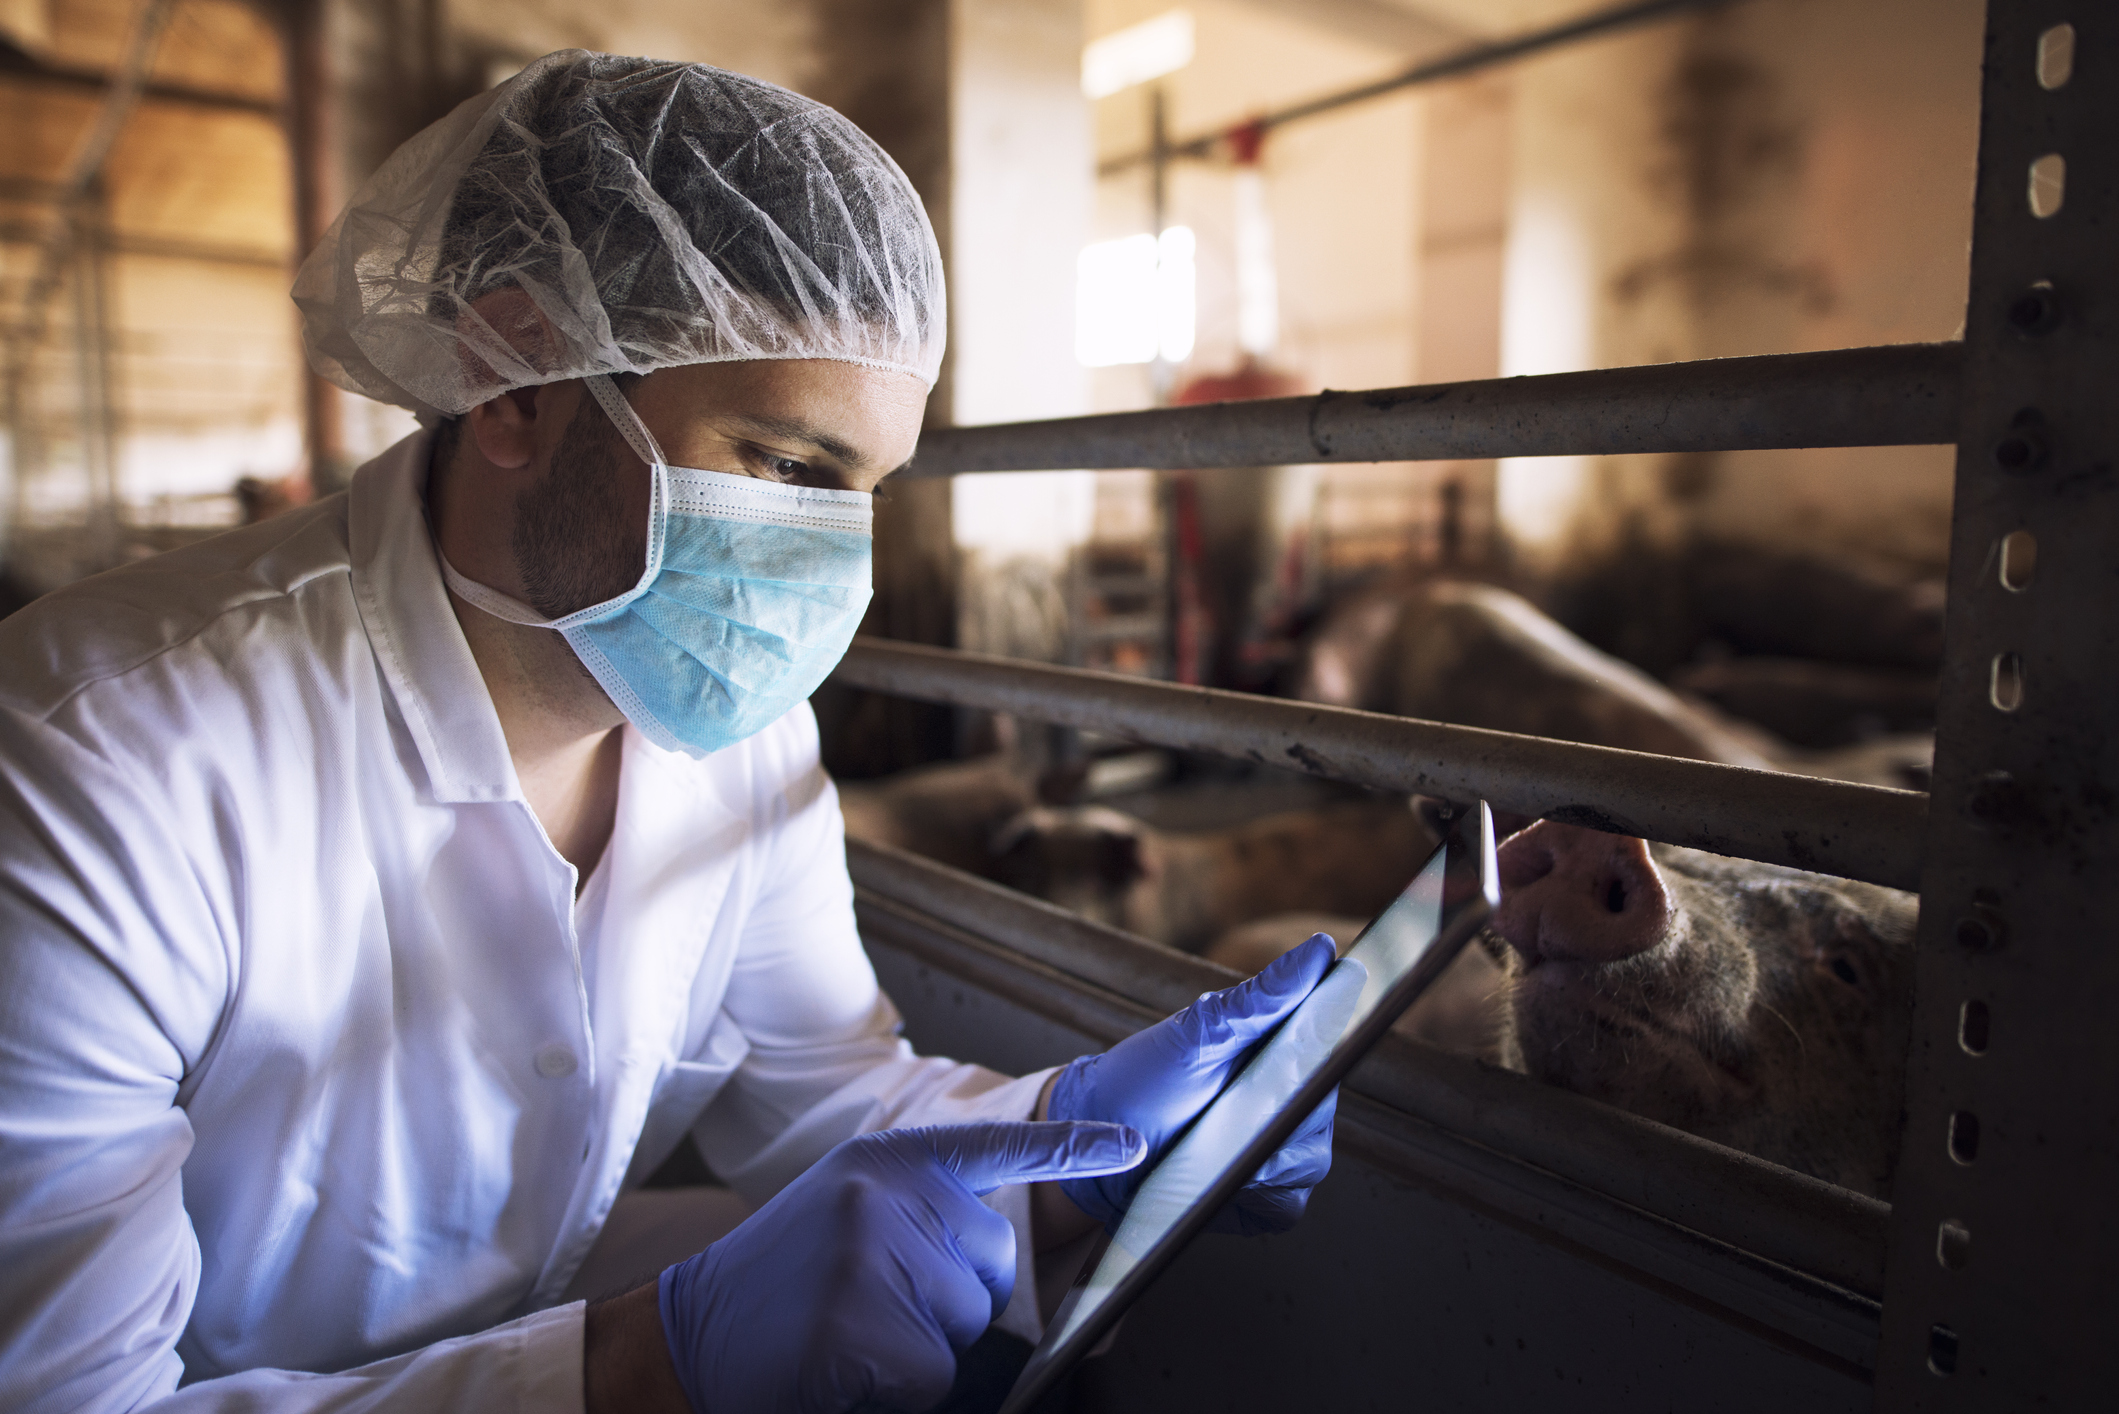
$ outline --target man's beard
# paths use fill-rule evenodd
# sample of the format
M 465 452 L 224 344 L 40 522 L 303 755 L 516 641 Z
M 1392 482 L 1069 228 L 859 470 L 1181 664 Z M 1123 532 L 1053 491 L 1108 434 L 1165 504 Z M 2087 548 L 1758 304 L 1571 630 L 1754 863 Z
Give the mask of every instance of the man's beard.
M 628 515 L 621 488 L 631 450 L 594 400 L 583 396 L 544 478 L 518 495 L 510 545 L 528 602 L 546 617 L 557 618 L 619 596 L 634 587 L 644 571 L 647 527 Z

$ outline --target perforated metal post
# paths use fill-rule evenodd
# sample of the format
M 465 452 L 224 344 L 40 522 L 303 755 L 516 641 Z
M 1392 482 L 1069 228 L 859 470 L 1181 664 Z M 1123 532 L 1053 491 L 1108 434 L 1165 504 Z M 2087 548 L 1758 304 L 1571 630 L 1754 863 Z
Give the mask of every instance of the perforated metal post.
M 2119 1399 L 2111 1352 L 2119 1315 L 2119 957 L 2119 397 L 2119 12 L 2087 0 L 1992 0 L 1989 15 L 1940 732 L 1926 847 L 1915 1024 L 1902 1158 L 1896 1182 L 1875 1405 L 1880 1410 L 2110 1409 Z

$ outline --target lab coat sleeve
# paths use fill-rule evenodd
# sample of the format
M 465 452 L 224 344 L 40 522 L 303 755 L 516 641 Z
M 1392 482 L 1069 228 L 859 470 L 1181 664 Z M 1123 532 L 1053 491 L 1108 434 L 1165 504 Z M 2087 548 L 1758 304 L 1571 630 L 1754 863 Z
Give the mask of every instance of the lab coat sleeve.
M 583 1304 L 576 1301 L 463 1338 L 436 1342 L 419 1350 L 340 1373 L 323 1375 L 257 1369 L 191 1385 L 141 1410 L 139 1414 L 347 1414 L 458 1414 L 458 1410 L 497 1414 L 575 1414 L 583 1408 Z
M 511 1409 L 571 1414 L 581 1408 L 581 1308 L 563 1308 L 341 1375 L 259 1370 L 178 1388 L 185 1370 L 177 1351 L 201 1282 L 201 1250 L 184 1205 L 183 1167 L 195 1139 L 181 1102 L 184 1078 L 209 1059 L 217 1020 L 238 977 L 224 892 L 157 805 L 137 763 L 122 770 L 65 736 L 0 712 L 0 1273 L 0 1407 L 19 1414 L 197 1409 L 295 1411 Z
M 807 752 L 797 757 L 761 886 L 750 909 L 721 1010 L 748 1042 L 748 1054 L 693 1131 L 709 1164 L 750 1202 L 763 1203 L 837 1143 L 859 1133 L 894 1127 L 1031 1117 L 1046 1072 L 1016 1080 L 976 1065 L 917 1055 L 900 1036 L 901 1018 L 879 986 L 856 931 L 837 794 L 815 758 L 813 726 L 806 735 Z
M 788 791 L 771 869 L 750 914 L 722 1009 L 749 1041 L 748 1055 L 693 1131 L 708 1164 L 752 1204 L 763 1203 L 839 1142 L 858 1134 L 888 1128 L 1032 1117 L 1049 1070 L 1014 1080 L 983 1067 L 915 1053 L 900 1036 L 900 1015 L 882 992 L 856 932 L 837 795 L 814 755 L 814 727 L 809 728 L 807 757 Z M 1018 1294 L 1000 1325 L 1035 1340 L 1037 1332 L 1027 1187 L 998 1189 L 987 1201 L 1017 1228 L 1019 1260 Z

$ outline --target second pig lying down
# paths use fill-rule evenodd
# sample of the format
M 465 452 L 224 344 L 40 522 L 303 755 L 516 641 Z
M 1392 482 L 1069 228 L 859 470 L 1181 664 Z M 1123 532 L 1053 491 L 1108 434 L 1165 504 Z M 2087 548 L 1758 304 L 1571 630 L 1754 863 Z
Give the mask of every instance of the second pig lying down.
M 1496 1061 L 1539 1079 L 1875 1197 L 1888 1198 L 1897 1155 L 1911 1006 L 1914 898 L 1879 887 L 1545 822 L 1512 837 L 1500 851 L 1503 899 L 1485 942 L 1503 945 L 1501 963 L 1474 945 L 1401 1026 L 1421 1040 Z M 1359 921 L 1292 915 L 1236 929 L 1206 949 L 1205 957 L 1248 973 L 1316 930 L 1331 932 L 1344 947 Z
M 1159 830 L 1119 811 L 1099 806 L 1045 807 L 1022 812 L 995 836 L 990 874 L 1001 882 L 1104 923 L 1186 951 L 1198 952 L 1228 929 L 1261 916 L 1299 910 L 1372 917 L 1396 895 L 1433 847 L 1430 832 L 1403 798 L 1367 797 L 1274 814 L 1216 831 L 1178 833 Z

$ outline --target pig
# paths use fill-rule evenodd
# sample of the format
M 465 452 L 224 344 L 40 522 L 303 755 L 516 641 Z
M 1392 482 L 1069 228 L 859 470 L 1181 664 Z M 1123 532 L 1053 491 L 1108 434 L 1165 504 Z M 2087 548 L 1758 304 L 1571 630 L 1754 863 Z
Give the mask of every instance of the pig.
M 1445 972 L 1407 1010 L 1393 1026 L 1398 1033 L 1448 1051 L 1498 1063 L 1506 1023 L 1508 972 L 1491 950 L 1491 939 L 1483 938 L 1467 946 Z M 1317 932 L 1330 935 L 1342 956 L 1369 920 L 1318 913 L 1275 914 L 1229 929 L 1202 951 L 1202 958 L 1247 976 L 1257 972 L 1281 954 Z
M 1236 925 L 1269 914 L 1306 910 L 1367 917 L 1381 910 L 1410 879 L 1432 848 L 1432 836 L 1404 798 L 1366 797 L 1333 802 L 1316 808 L 1280 812 L 1222 830 L 1180 833 L 1158 829 L 1104 806 L 1042 807 L 1024 812 L 1006 825 L 994 841 L 994 878 L 1109 925 L 1185 951 L 1197 952 Z
M 1676 552 L 1633 537 L 1589 562 L 1576 561 L 1545 586 L 1547 599 L 1572 628 L 1594 643 L 1661 677 L 1698 658 L 1703 650 L 1870 667 L 1936 671 L 1941 661 L 1944 594 L 1941 580 L 1917 578 L 1917 572 L 1839 548 L 1786 550 L 1710 536 Z
M 1900 788 L 1925 789 L 1933 736 L 1911 733 L 1822 750 L 1798 749 L 1763 728 L 1725 716 L 1710 704 L 1681 697 L 1627 664 L 1600 652 L 1514 594 L 1485 585 L 1438 579 L 1415 586 L 1380 588 L 1352 596 L 1312 634 L 1293 684 L 1293 695 L 1308 700 L 1611 747 Z M 1510 828 L 1529 823 L 1525 818 L 1496 814 Z
M 1490 926 L 1511 951 L 1502 1063 L 1542 1080 L 1875 1197 L 1888 1198 L 1897 1152 L 1910 1022 L 1916 900 L 1898 891 L 1543 821 L 1507 840 L 1499 855 L 1502 899 Z
M 1859 744 L 1812 752 L 1790 751 L 1782 754 L 1777 764 L 1782 771 L 1863 784 L 1921 791 L 1929 790 L 1934 752 L 1934 733 L 1926 732 L 1879 737 Z
M 1789 553 L 1728 541 L 1709 541 L 1696 547 L 1680 571 L 1688 608 L 1701 631 L 1743 654 L 1774 655 L 1872 667 L 1898 667 L 1932 674 L 1942 660 L 1945 585 L 1939 578 L 1919 578 L 1843 554 Z
M 1886 732 L 1905 732 L 1933 728 L 1937 686 L 1933 670 L 1865 667 L 1792 658 L 1746 657 L 1695 663 L 1676 670 L 1671 677 L 1672 686 L 1771 730 L 1777 737 L 1808 748 L 1839 748 L 1857 744 Z
M 838 789 L 846 837 L 908 850 L 972 873 L 991 873 L 991 843 L 996 831 L 1039 799 L 1033 774 L 1006 753 L 914 767 L 877 780 L 840 783 Z
M 1446 579 L 1359 594 L 1313 631 L 1294 676 L 1291 695 L 1304 700 L 1525 734 L 1742 766 L 1771 768 L 1773 762 L 1758 740 L 1678 696 L 1633 666 L 1591 647 L 1514 593 L 1488 585 Z

